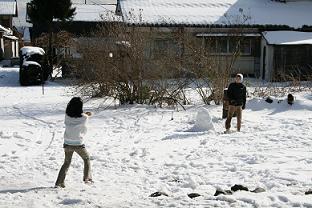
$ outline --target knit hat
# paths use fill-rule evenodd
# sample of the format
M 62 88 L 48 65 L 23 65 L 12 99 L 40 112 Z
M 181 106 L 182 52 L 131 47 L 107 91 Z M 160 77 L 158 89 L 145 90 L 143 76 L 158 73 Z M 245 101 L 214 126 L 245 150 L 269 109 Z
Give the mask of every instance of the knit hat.
M 242 83 L 243 81 L 243 75 L 240 73 L 239 72 L 236 76 L 238 77 L 239 76 Z

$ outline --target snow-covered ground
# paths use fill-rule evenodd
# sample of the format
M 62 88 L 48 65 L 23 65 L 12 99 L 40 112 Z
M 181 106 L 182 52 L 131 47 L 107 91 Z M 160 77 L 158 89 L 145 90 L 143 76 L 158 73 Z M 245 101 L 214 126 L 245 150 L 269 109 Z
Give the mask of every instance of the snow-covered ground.
M 243 113 L 242 132 L 234 132 L 230 134 L 222 134 L 224 122 L 221 118 L 222 106 L 210 106 L 198 105 L 187 106 L 187 110 L 162 109 L 139 105 L 126 107 L 109 107 L 110 102 L 103 105 L 103 100 L 93 100 L 85 103 L 85 109 L 95 112 L 89 123 L 89 132 L 85 139 L 87 148 L 90 154 L 93 176 L 95 183 L 91 185 L 85 185 L 82 181 L 83 164 L 78 156 L 74 155 L 66 180 L 66 189 L 52 188 L 64 158 L 62 146 L 64 126 L 64 110 L 73 93 L 69 87 L 49 82 L 45 87 L 45 94 L 42 95 L 41 86 L 20 87 L 18 83 L 18 68 L 0 68 L 0 207 L 18 208 L 23 207 L 39 208 L 48 207 L 205 207 L 312 207 L 312 195 L 303 194 L 312 187 L 312 143 L 311 139 L 312 121 L 312 93 L 295 94 L 296 100 L 294 106 L 289 106 L 286 101 L 269 104 L 262 99 L 250 98 Z M 264 188 L 266 192 L 258 193 L 239 191 L 231 195 L 213 196 L 217 188 L 228 189 L 235 184 L 242 184 L 252 190 L 258 187 Z M 170 195 L 152 198 L 148 195 L 160 190 Z M 208 111 L 207 120 L 212 122 L 214 129 L 201 123 Z M 198 193 L 203 195 L 192 200 L 186 195 L 190 193 Z M 206 127 L 211 130 L 199 132 Z

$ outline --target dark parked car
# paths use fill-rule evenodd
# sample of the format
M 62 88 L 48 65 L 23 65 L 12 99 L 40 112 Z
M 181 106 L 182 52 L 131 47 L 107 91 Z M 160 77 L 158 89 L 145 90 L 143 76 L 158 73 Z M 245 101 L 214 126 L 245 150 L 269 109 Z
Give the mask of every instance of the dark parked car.
M 48 70 L 47 72 L 48 67 L 46 67 L 44 60 L 45 51 L 41 48 L 37 47 L 25 46 L 27 47 L 22 47 L 20 50 L 20 61 L 19 80 L 21 85 L 31 85 L 40 84 L 44 83 L 47 79 L 49 75 Z

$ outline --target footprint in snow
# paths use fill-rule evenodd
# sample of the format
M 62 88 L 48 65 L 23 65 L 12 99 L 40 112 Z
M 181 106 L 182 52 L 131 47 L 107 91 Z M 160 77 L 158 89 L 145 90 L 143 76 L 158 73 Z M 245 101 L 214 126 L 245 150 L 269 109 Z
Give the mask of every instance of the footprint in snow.
M 10 139 L 12 136 L 8 134 L 3 132 L 4 131 L 0 131 L 0 138 L 5 139 Z
M 25 138 L 19 135 L 18 132 L 14 132 L 13 135 L 13 137 L 20 139 L 25 139 Z

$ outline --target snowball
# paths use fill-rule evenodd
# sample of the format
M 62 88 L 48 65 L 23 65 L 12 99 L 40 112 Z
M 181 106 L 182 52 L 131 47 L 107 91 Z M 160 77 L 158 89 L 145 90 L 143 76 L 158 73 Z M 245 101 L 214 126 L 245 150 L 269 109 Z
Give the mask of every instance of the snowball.
M 195 124 L 193 130 L 200 131 L 215 131 L 211 117 L 208 111 L 204 108 L 200 108 L 198 112 L 197 113 Z

